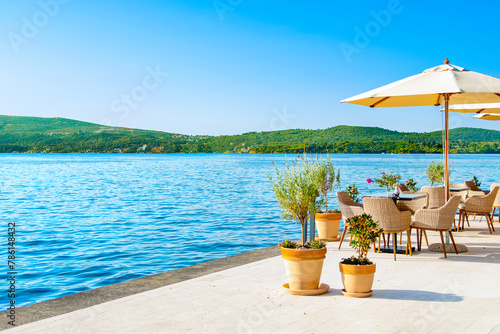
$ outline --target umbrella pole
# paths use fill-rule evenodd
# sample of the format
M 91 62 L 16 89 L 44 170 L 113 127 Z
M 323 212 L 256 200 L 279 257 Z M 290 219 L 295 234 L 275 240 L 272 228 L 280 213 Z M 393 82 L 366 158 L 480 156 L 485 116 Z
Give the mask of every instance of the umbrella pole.
M 449 193 L 449 171 L 448 167 L 449 145 L 449 130 L 448 126 L 449 104 L 449 100 L 450 94 L 444 94 L 445 106 L 445 111 L 444 109 L 445 115 L 445 122 L 444 156 L 444 172 L 445 194 L 445 201 L 447 202 L 449 199 L 450 194 Z
M 449 130 L 448 126 L 449 118 L 449 94 L 444 94 L 445 102 L 445 137 L 444 142 L 445 140 L 444 147 L 444 165 L 445 171 L 444 169 L 445 197 L 445 203 L 447 203 L 450 195 L 449 190 L 449 173 L 448 166 L 449 144 Z M 450 234 L 446 233 L 446 245 L 450 244 L 449 243 L 449 235 Z

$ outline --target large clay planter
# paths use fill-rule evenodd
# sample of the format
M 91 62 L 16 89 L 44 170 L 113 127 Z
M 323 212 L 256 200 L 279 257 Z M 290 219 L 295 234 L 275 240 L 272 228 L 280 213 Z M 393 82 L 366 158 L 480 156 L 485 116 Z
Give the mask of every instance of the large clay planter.
M 376 269 L 376 264 L 366 265 L 351 265 L 339 263 L 339 267 L 341 274 L 342 278 L 342 282 L 344 286 L 343 294 L 350 297 L 369 297 L 372 293 L 372 286 Z
M 315 213 L 315 221 L 319 239 L 327 240 L 331 241 L 335 241 L 339 240 L 338 234 L 339 230 L 340 223 L 342 218 L 342 213 Z
M 327 248 L 317 249 L 301 249 L 281 248 L 282 256 L 284 260 L 288 279 L 288 285 L 290 290 L 298 291 L 305 290 L 316 290 L 320 288 L 320 281 L 322 270 L 323 262 L 326 256 Z

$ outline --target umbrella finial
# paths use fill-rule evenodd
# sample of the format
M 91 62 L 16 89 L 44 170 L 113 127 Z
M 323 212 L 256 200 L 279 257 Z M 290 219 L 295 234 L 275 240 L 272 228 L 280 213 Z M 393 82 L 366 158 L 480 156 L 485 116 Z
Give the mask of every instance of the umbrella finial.
M 450 63 L 447 57 L 446 60 L 445 59 L 444 64 L 448 65 Z

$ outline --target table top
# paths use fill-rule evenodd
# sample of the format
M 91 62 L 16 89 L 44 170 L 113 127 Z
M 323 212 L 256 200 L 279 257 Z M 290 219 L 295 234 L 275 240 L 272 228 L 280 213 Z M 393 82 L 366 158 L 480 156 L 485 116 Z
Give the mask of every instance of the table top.
M 470 187 L 464 187 L 460 188 L 449 188 L 449 191 L 452 192 L 458 192 L 468 190 L 470 190 Z
M 363 196 L 361 197 L 388 197 L 397 200 L 412 200 L 417 198 L 421 198 L 427 196 L 424 194 L 400 194 L 399 197 L 398 197 L 394 195 L 390 196 L 386 193 L 374 193 L 376 194 L 372 194 Z

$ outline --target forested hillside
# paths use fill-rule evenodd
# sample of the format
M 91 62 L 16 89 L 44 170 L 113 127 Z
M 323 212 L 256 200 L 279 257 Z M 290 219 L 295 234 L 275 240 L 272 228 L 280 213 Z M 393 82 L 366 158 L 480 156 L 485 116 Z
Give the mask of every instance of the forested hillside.
M 0 116 L 0 153 L 15 152 L 114 152 L 125 153 L 148 152 L 158 153 L 199 152 L 277 153 L 308 152 L 355 153 L 442 153 L 442 131 L 437 131 L 428 133 L 400 132 L 374 127 L 340 126 L 317 130 L 306 130 L 298 129 L 264 132 L 254 132 L 230 136 L 193 136 L 155 131 L 113 127 L 67 119 L 11 116 Z M 450 130 L 451 153 L 500 153 L 500 131 L 471 128 L 459 128 Z

